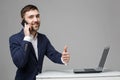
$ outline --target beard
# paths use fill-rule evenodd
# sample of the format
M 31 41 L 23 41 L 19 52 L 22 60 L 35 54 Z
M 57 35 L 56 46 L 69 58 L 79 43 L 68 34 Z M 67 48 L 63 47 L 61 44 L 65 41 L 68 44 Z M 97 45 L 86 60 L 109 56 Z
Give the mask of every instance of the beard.
M 32 25 L 31 31 L 36 32 L 39 30 L 40 24 L 41 23 L 37 22 L 33 24 Z

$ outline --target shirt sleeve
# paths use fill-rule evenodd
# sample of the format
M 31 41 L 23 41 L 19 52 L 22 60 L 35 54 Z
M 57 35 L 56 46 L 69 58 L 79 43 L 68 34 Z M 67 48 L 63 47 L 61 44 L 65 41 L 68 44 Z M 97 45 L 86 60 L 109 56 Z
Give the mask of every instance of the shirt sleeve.
M 67 66 L 68 64 L 67 63 L 63 61 L 62 57 L 61 56 L 61 60 L 63 64 Z
M 32 42 L 30 41 L 32 41 L 32 37 L 30 36 L 25 36 L 23 40 L 26 41 Z

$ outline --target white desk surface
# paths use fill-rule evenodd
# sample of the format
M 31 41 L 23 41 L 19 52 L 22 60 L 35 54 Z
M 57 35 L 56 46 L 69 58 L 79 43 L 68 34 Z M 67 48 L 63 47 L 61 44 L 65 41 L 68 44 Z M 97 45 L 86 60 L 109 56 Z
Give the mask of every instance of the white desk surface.
M 54 78 L 84 78 L 97 77 L 120 77 L 120 71 L 104 71 L 100 73 L 83 73 L 77 74 L 73 73 L 73 70 L 47 70 L 45 71 L 44 71 L 40 74 L 36 76 L 37 79 L 41 79 Z

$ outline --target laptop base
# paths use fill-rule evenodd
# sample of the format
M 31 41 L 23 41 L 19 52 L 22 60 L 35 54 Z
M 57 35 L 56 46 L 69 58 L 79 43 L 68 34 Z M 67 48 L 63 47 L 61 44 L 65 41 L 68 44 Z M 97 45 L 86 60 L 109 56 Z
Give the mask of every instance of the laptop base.
M 99 73 L 103 71 L 92 69 L 82 69 L 84 70 L 80 69 L 74 69 L 73 72 L 76 73 Z

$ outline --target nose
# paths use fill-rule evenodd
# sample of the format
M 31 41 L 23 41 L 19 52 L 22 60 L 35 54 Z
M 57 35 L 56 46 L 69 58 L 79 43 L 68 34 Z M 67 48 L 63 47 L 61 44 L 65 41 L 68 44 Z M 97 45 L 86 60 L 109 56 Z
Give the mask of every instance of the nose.
M 34 17 L 34 22 L 38 21 L 38 18 L 36 17 Z

